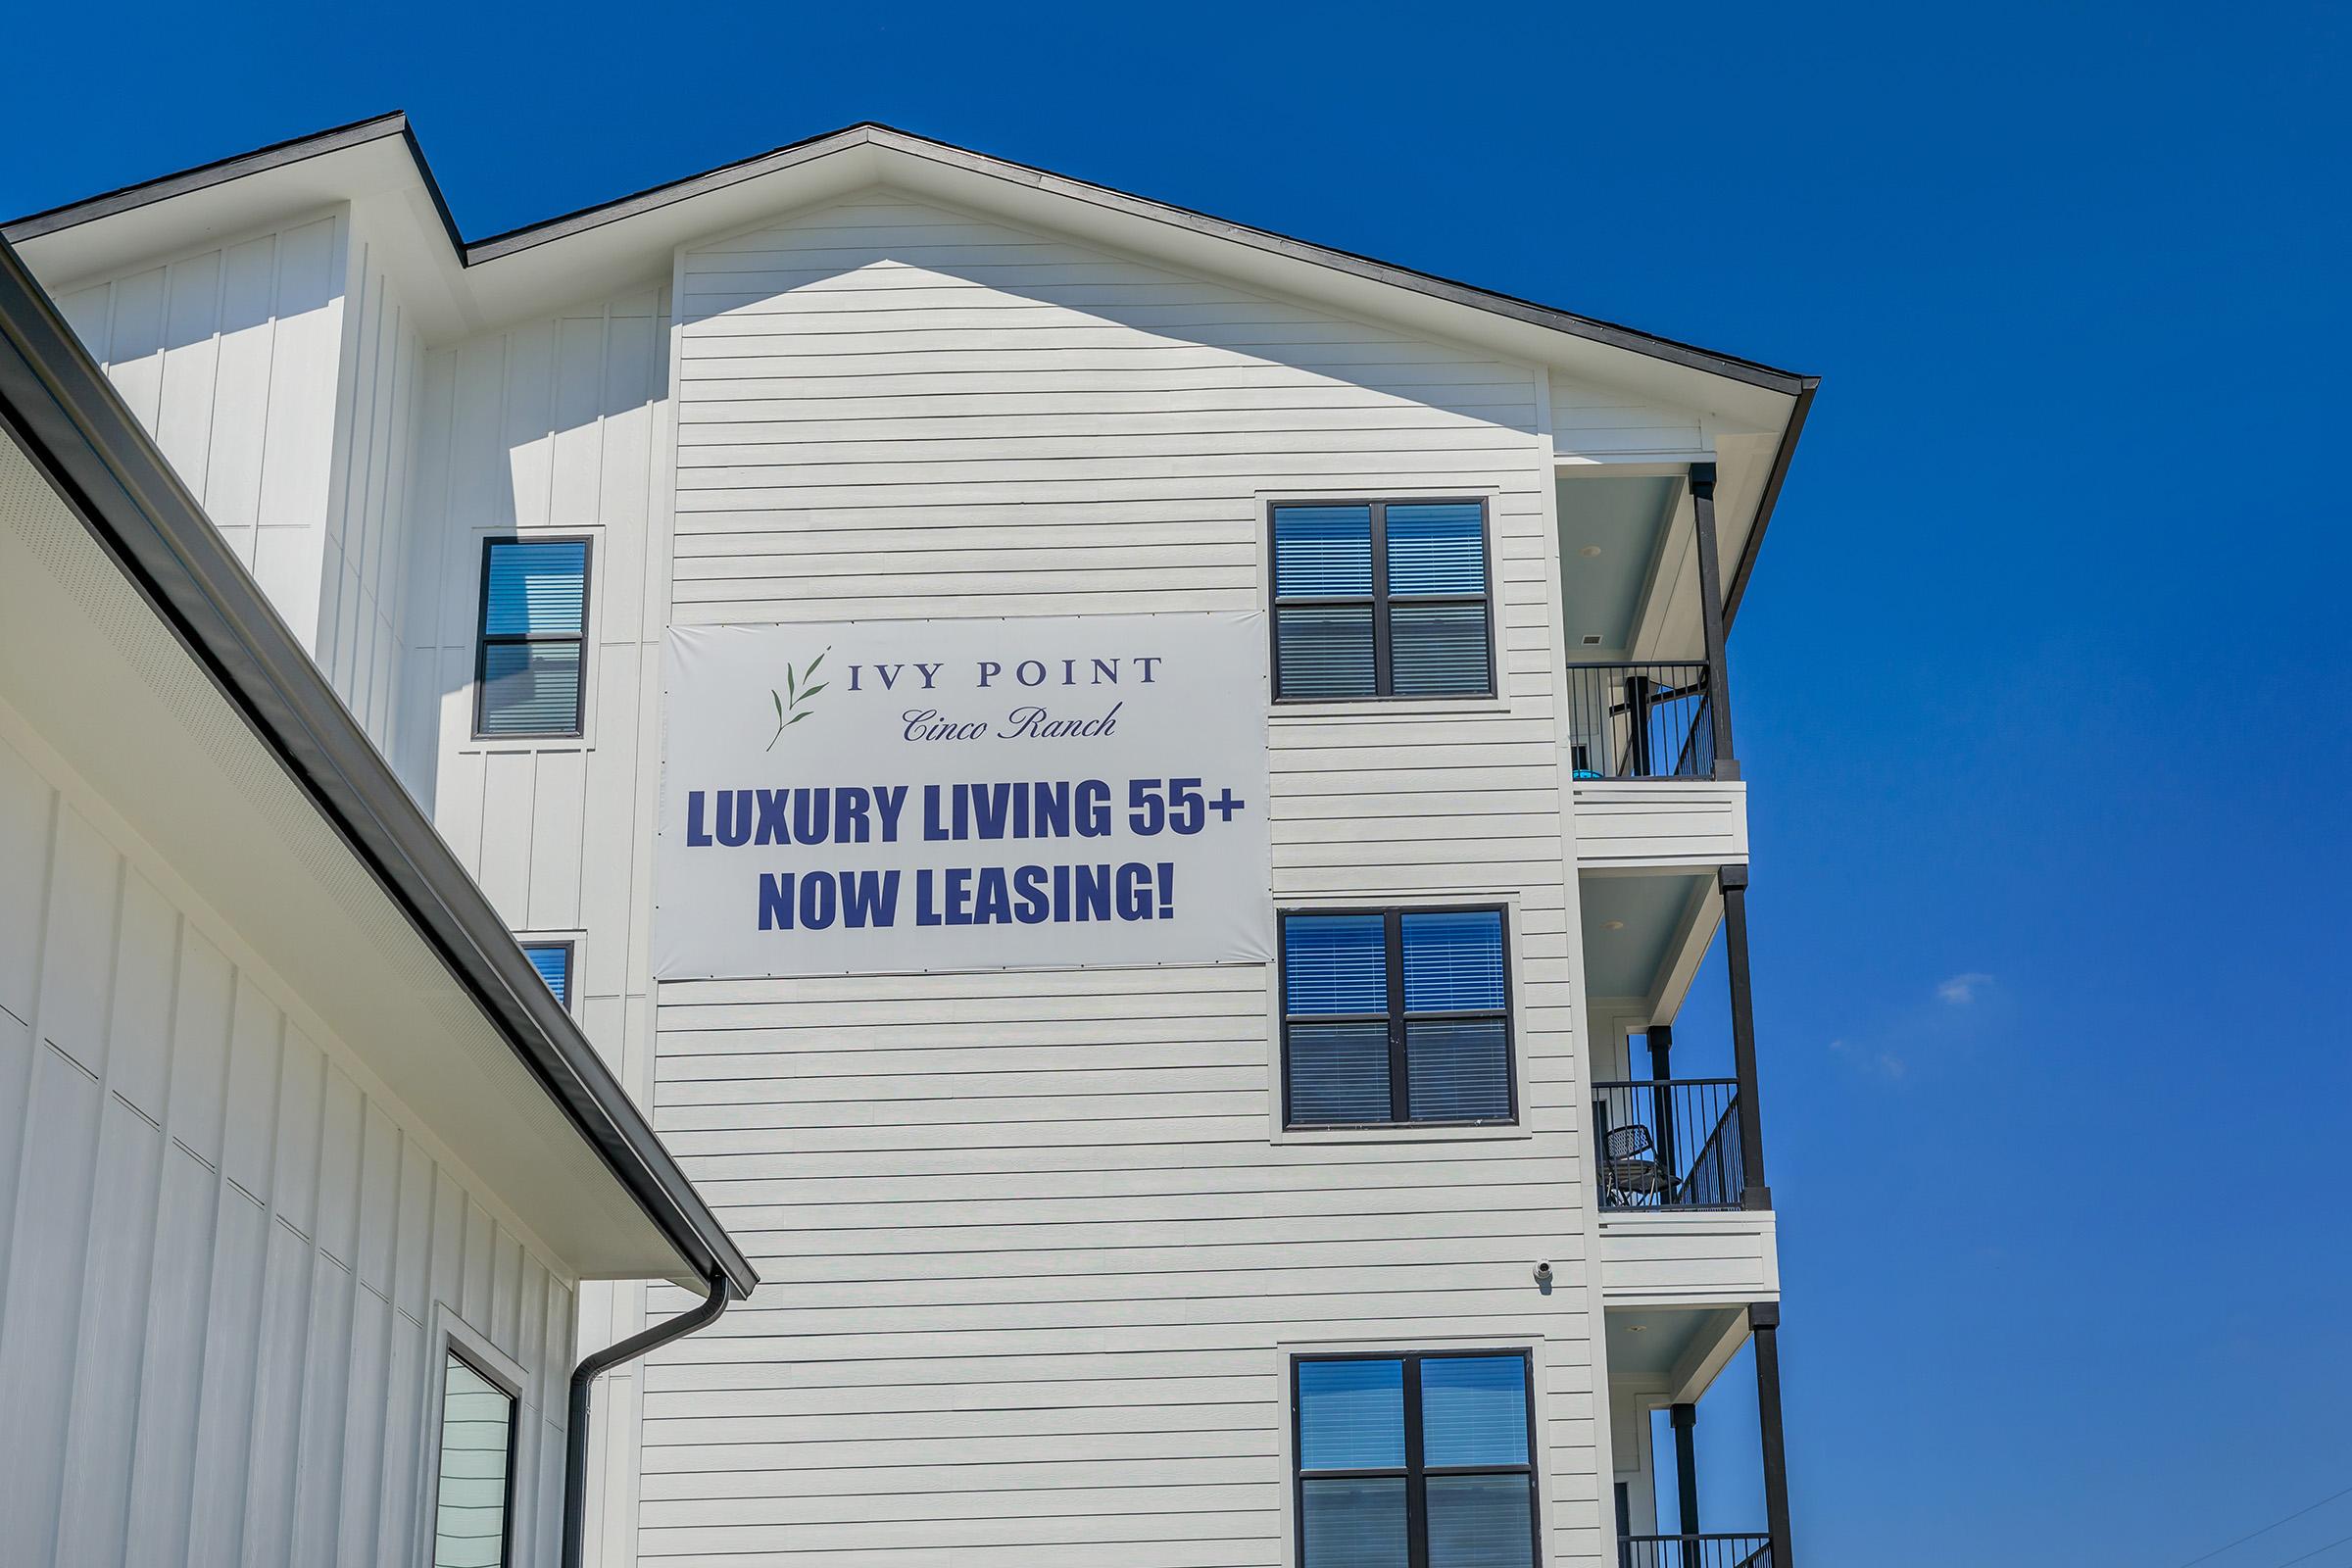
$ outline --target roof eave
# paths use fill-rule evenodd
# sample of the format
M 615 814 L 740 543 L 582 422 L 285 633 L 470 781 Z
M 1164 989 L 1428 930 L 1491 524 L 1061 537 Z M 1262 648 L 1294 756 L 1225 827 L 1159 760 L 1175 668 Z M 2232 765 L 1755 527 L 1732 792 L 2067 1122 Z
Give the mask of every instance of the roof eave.
M 700 1276 L 721 1273 L 745 1296 L 758 1284 L 757 1272 L 716 1220 L 584 1035 L 539 980 L 511 934 L 267 601 L 9 245 L 0 241 L 0 382 L 19 433 L 92 533 L 473 999 L 528 1070 L 686 1263 Z

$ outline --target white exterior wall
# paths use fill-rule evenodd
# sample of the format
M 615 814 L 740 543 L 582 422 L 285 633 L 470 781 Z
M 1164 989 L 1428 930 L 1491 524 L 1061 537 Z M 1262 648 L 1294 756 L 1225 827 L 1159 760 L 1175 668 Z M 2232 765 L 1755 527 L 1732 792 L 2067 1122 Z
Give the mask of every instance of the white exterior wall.
M 1545 1531 L 1559 1561 L 1601 1561 L 1611 1529 L 1597 1396 L 1597 1299 L 1587 1266 L 1574 885 L 1562 823 L 1545 378 L 1516 366 L 878 193 L 681 258 L 674 614 L 679 623 L 1252 609 L 1264 603 L 1265 503 L 1279 496 L 1484 494 L 1494 516 L 1501 700 L 1287 710 L 1271 718 L 1275 897 L 1280 905 L 1491 898 L 1509 902 L 1523 1126 L 1518 1131 L 1298 1138 L 1277 1129 L 1274 977 L 1260 966 L 664 985 L 660 993 L 656 1122 L 770 1282 L 753 1300 L 646 1368 L 640 1551 L 720 1565 L 822 1549 L 830 1562 L 1281 1564 L 1290 1553 L 1285 1348 L 1342 1344 L 1531 1346 L 1537 1353 Z
M 339 364 L 343 339 L 349 231 L 340 209 L 110 278 L 85 281 L 59 291 L 59 304 L 78 335 L 287 621 L 314 648 L 318 643 L 329 499 L 335 485 Z
M 322 544 L 321 592 L 315 655 L 345 704 L 415 793 L 418 793 L 423 754 L 397 730 L 405 669 L 404 604 L 409 578 L 406 534 L 416 401 L 425 346 L 410 313 L 387 277 L 368 230 L 355 225 L 350 241 L 344 342 L 340 352 L 334 464 Z
M 658 675 L 667 589 L 667 282 L 572 307 L 553 317 L 431 351 L 423 368 L 412 499 L 403 735 L 427 737 L 416 761 L 435 779 L 425 798 L 441 832 L 517 933 L 574 943 L 573 1009 L 586 1033 L 640 1102 L 651 1101 L 653 1019 L 648 943 L 653 814 L 659 784 Z M 573 740 L 472 739 L 472 704 L 483 540 L 514 535 L 585 536 L 591 542 L 585 735 Z M 632 1363 L 600 1380 L 591 1438 L 591 1475 L 616 1474 L 620 1485 L 591 1485 L 590 1562 L 616 1564 L 610 1544 L 629 1538 L 638 1370 Z M 580 1342 L 611 1344 L 641 1327 L 643 1287 L 587 1284 L 581 1288 Z
M 447 1315 L 467 1325 L 523 1371 L 516 1515 L 517 1563 L 554 1562 L 573 1290 L 249 950 L 6 707 L 0 707 L 0 1536 L 12 1564 L 416 1564 L 424 1560 L 434 1383 Z
M 424 340 L 389 281 L 369 233 L 341 208 L 117 276 L 69 286 L 59 302 L 76 332 L 284 618 L 312 650 L 346 705 L 415 791 L 429 786 L 430 738 L 398 735 L 407 553 L 404 538 L 414 408 Z

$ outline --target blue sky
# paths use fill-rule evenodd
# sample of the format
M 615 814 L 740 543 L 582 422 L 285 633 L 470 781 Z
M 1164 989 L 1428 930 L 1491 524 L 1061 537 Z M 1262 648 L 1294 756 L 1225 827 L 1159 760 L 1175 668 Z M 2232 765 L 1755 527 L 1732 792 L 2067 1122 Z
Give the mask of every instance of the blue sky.
M 2317 7 L 634 7 L 590 0 L 559 9 L 305 6 L 237 24 L 190 7 L 36 8 L 9 24 L 18 66 L 0 102 L 0 208 L 13 214 L 397 106 L 411 112 L 466 232 L 489 233 L 864 118 L 1827 377 L 1733 646 L 1740 752 L 1753 785 L 1755 956 L 1767 1139 L 1783 1215 L 1788 1399 L 1799 1554 L 1817 1568 L 2109 1563 L 2170 1568 L 2352 1483 L 2347 962 L 2346 484 L 2348 11 Z M 1743 1393 L 1726 1385 L 1703 1418 L 1714 1524 L 1751 1513 L 1752 1455 L 1733 1440 Z M 2351 1496 L 2208 1560 L 2218 1568 L 2269 1568 L 2352 1533 Z M 2352 1565 L 2352 1541 L 2303 1560 Z

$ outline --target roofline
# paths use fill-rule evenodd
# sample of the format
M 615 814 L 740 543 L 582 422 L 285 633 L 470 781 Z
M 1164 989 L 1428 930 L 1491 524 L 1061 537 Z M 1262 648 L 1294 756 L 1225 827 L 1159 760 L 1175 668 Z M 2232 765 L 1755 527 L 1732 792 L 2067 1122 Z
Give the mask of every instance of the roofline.
M 462 238 L 405 113 L 395 112 L 182 171 L 0 224 L 0 239 L 13 244 L 294 162 L 394 134 L 403 138 L 440 217 L 458 263 L 468 269 L 792 166 L 844 145 L 881 145 L 956 163 L 969 172 L 1021 182 L 1144 218 L 1600 344 L 1799 398 L 1815 378 L 1519 298 L 966 149 L 876 122 L 864 122 L 471 242 Z
M 1724 614 L 1726 632 L 1731 629 L 1760 553 L 1762 542 L 1780 496 L 1820 382 L 1819 376 L 1807 376 L 1804 380 L 1781 438 L 1756 508 L 1755 515 L 1727 593 Z
M 506 926 L 356 722 L 8 244 L 0 241 L 0 416 L 85 526 L 450 969 L 570 1122 L 697 1275 L 722 1275 L 747 1297 L 760 1279 L 573 1020 L 539 979 Z

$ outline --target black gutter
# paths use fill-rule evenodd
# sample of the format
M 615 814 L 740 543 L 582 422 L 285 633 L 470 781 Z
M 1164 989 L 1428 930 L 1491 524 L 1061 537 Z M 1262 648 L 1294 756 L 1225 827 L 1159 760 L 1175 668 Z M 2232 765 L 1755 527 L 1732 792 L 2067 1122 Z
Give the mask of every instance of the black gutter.
M 583 1558 L 587 1440 L 590 1410 L 590 1384 L 604 1372 L 711 1324 L 723 1313 L 733 1295 L 727 1279 L 714 1273 L 707 1281 L 707 1299 L 682 1314 L 660 1323 L 583 1359 L 572 1373 L 568 1388 L 565 1465 L 561 1533 L 561 1568 L 581 1568 Z
M 0 239 L 17 242 L 385 135 L 402 135 L 437 209 L 460 265 L 467 269 L 786 168 L 834 150 L 831 144 L 894 145 L 899 150 L 958 164 L 968 172 L 1056 192 L 1197 232 L 1788 395 L 1801 397 L 1807 378 L 1792 372 L 1512 296 L 966 149 L 874 122 L 864 122 L 478 240 L 463 241 L 404 114 L 394 113 L 191 169 L 0 224 Z
M 493 1022 L 523 1063 L 698 1277 L 724 1277 L 741 1297 L 755 1289 L 759 1276 L 710 1212 L 568 1013 L 556 1002 L 499 917 L 122 401 L 10 247 L 0 242 L 0 419 L 124 573 Z

